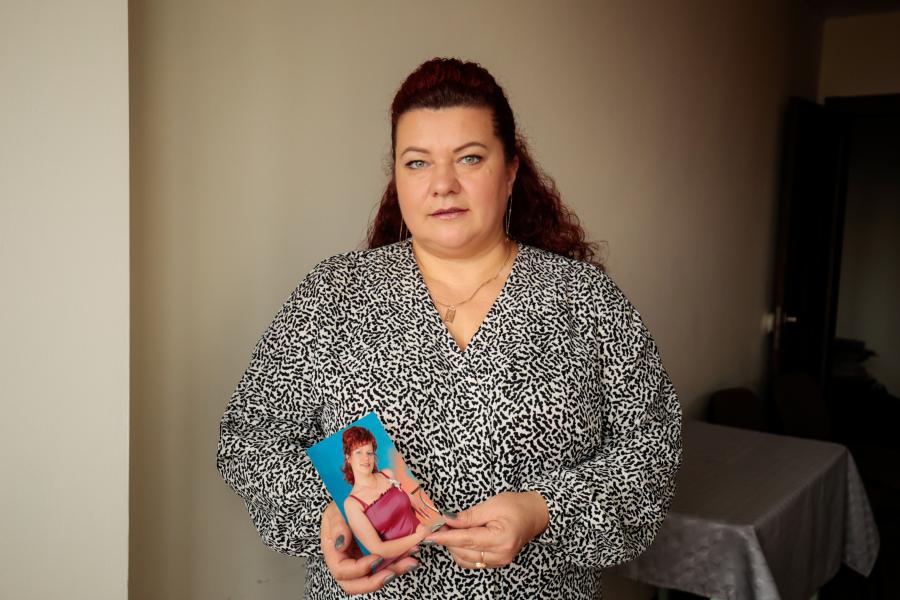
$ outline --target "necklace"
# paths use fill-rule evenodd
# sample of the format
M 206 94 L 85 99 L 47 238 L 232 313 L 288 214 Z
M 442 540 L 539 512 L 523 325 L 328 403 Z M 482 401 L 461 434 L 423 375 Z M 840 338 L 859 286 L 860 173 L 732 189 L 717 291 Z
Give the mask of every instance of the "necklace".
M 441 317 L 442 321 L 449 324 L 454 322 L 457 308 L 458 307 L 472 300 L 475 296 L 483 287 L 497 279 L 507 265 L 512 254 L 512 244 L 508 244 L 507 254 L 505 259 L 497 273 L 488 279 L 481 283 L 469 297 L 462 301 L 451 304 L 442 302 L 433 298 L 434 303 L 447 308 L 446 312 Z M 413 248 L 413 253 L 415 257 L 415 251 Z

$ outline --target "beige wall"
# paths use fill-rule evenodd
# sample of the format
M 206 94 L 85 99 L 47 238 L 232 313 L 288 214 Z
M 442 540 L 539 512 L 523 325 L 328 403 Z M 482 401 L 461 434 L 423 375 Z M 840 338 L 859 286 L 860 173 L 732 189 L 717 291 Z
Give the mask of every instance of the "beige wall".
M 126 598 L 128 534 L 129 368 L 128 119 L 127 4 L 124 0 L 87 0 L 79 2 L 43 1 L 0 3 L 0 321 L 0 482 L 0 572 L 0 598 L 20 600 L 45 599 L 101 600 Z
M 829 96 L 849 96 L 900 93 L 900 11 L 851 17 L 833 18 L 826 20 L 824 25 L 819 86 L 819 98 L 823 99 Z
M 456 55 L 484 63 L 504 84 L 537 156 L 594 238 L 609 241 L 609 270 L 645 316 L 689 415 L 700 413 L 706 395 L 723 386 L 760 384 L 766 342 L 759 323 L 768 306 L 780 115 L 790 92 L 815 96 L 818 59 L 818 22 L 781 1 L 730 3 L 696 0 L 685 3 L 585 2 L 457 2 L 231 3 L 160 0 L 131 3 L 132 91 L 133 409 L 131 586 L 133 599 L 296 598 L 302 585 L 302 562 L 263 549 L 239 499 L 221 482 L 213 466 L 218 420 L 260 334 L 297 281 L 322 257 L 359 246 L 383 186 L 389 139 L 387 110 L 393 92 L 412 67 L 435 55 Z

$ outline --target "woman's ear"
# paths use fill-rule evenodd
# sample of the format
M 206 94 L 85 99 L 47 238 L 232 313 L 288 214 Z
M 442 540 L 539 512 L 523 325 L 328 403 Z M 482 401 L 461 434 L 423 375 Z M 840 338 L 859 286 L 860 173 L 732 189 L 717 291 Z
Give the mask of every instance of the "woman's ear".
M 514 182 L 516 177 L 519 164 L 519 157 L 515 156 L 512 161 L 511 160 L 507 167 L 508 181 L 508 189 L 507 196 L 510 196 L 512 193 Z

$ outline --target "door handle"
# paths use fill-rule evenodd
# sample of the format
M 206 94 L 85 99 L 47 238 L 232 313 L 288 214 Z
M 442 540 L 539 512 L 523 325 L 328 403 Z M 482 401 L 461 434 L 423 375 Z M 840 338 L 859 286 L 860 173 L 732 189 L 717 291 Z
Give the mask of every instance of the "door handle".
M 783 325 L 789 323 L 793 324 L 799 322 L 796 316 L 787 314 L 781 306 L 776 306 L 774 314 L 768 312 L 763 318 L 763 329 L 768 333 L 773 334 L 773 347 L 777 352 L 780 348 L 781 342 L 781 329 Z

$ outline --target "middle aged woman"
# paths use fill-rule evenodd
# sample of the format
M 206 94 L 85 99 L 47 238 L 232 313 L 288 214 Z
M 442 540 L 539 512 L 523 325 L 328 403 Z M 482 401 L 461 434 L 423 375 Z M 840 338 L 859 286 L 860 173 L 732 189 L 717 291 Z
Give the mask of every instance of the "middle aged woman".
M 554 188 L 531 159 L 503 90 L 483 67 L 451 59 L 435 59 L 422 64 L 401 86 L 391 106 L 393 173 L 371 229 L 368 248 L 324 259 L 299 285 L 260 340 L 250 366 L 235 391 L 222 422 L 218 465 L 227 482 L 244 498 L 264 542 L 280 552 L 308 557 L 306 598 L 333 599 L 373 590 L 377 598 L 599 598 L 602 567 L 631 559 L 649 545 L 669 507 L 681 454 L 680 407 L 653 340 L 633 307 L 593 258 L 593 248 Z M 302 449 L 337 431 L 374 410 L 437 506 L 445 509 L 448 528 L 428 536 L 417 558 L 405 557 L 380 572 L 370 572 L 378 556 L 359 558 L 346 524 L 325 493 Z

